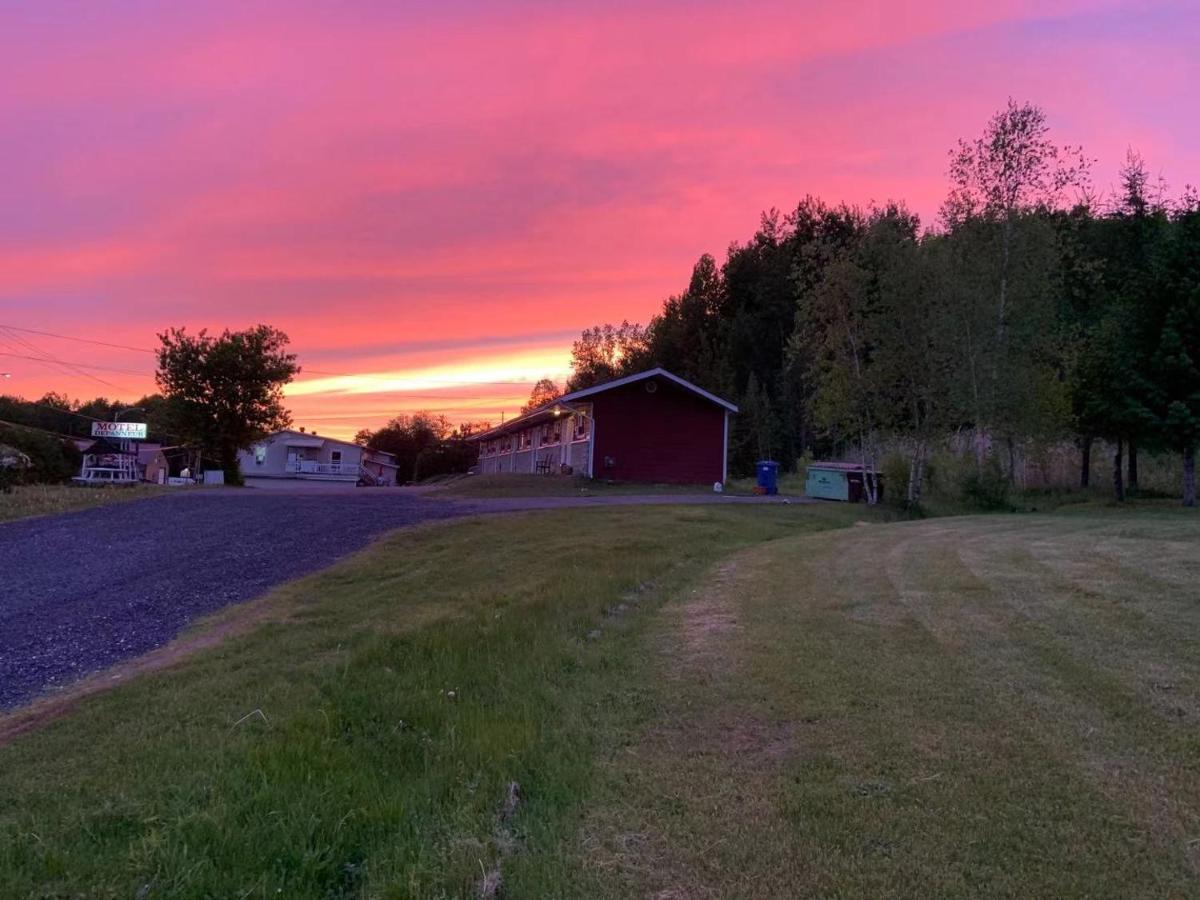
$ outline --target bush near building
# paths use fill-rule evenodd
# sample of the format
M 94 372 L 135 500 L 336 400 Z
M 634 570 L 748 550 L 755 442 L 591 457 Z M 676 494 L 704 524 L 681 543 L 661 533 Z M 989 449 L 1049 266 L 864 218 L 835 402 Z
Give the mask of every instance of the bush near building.
M 27 456 L 30 464 L 25 468 L 19 480 L 28 483 L 60 483 L 68 481 L 80 470 L 81 454 L 71 442 L 48 433 L 32 429 L 0 424 L 0 443 L 13 448 Z

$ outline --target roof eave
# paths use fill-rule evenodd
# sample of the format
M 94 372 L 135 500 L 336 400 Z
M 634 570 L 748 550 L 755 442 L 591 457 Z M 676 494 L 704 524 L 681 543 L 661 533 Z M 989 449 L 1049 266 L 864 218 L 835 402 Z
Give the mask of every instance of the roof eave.
M 568 402 L 648 379 L 656 376 L 660 376 L 734 413 L 738 412 L 737 405 L 725 400 L 674 374 L 659 366 L 648 370 L 564 395 L 560 400 Z

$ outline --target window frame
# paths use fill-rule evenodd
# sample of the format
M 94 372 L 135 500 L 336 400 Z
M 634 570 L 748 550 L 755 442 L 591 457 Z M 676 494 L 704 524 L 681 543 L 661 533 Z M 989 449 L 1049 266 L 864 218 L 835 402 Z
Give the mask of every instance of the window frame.
M 572 424 L 571 438 L 572 442 L 584 441 L 590 438 L 591 426 L 591 404 L 579 404 L 579 413 L 574 416 L 575 421 Z

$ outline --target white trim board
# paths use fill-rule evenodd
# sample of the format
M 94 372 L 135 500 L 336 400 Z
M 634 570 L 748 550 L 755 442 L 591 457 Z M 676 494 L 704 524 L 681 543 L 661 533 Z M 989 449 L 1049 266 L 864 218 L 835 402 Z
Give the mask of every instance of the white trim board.
M 566 394 L 558 398 L 556 402 L 569 402 L 657 376 L 663 377 L 721 406 L 730 412 L 738 412 L 737 406 L 675 375 L 660 367 L 657 367 L 646 371 Z

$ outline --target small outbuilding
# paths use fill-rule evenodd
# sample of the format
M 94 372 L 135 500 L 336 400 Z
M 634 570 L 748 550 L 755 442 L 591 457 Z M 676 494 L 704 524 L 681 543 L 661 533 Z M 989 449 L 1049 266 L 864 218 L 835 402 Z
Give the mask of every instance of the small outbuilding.
M 619 481 L 706 484 L 726 481 L 730 417 L 737 412 L 737 406 L 659 367 L 570 393 L 473 438 L 479 444 L 479 473 L 572 473 Z
M 166 484 L 170 473 L 170 467 L 163 446 L 157 443 L 148 443 L 144 442 L 137 445 L 137 463 L 142 481 L 158 484 Z

